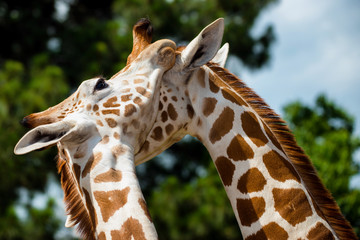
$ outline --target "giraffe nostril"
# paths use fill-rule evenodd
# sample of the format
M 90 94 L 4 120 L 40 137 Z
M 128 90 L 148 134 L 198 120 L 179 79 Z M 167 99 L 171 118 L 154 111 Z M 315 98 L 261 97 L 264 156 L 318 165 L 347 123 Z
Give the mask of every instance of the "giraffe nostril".
M 20 122 L 21 125 L 27 128 L 32 128 L 32 127 L 27 117 L 24 117 Z

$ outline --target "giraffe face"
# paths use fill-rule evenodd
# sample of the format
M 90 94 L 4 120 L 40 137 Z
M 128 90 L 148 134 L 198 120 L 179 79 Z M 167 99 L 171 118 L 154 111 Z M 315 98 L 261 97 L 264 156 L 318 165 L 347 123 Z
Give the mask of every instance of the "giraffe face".
M 223 19 L 219 19 L 214 22 L 203 29 L 198 36 L 191 41 L 188 46 L 181 51 L 177 52 L 176 60 L 174 66 L 164 74 L 162 84 L 160 90 L 160 102 L 157 115 L 156 120 L 147 138 L 139 152 L 135 156 L 135 162 L 137 165 L 148 160 L 157 155 L 169 147 L 174 143 L 182 139 L 188 132 L 188 127 L 195 118 L 196 114 L 193 109 L 189 95 L 189 87 L 191 87 L 191 82 L 197 79 L 204 80 L 204 71 L 201 67 L 211 60 L 223 66 L 226 60 L 228 52 L 228 46 L 226 43 L 223 48 L 219 50 L 223 33 Z
M 140 139 L 144 139 L 152 124 L 155 119 L 155 109 L 158 105 L 160 81 L 164 72 L 174 65 L 175 57 L 175 44 L 169 40 L 161 40 L 150 45 L 140 53 L 134 61 L 119 73 L 109 80 L 101 78 L 96 78 L 85 81 L 80 85 L 76 92 L 59 104 L 42 112 L 29 115 L 22 120 L 28 127 L 36 127 L 26 134 L 19 142 L 15 148 L 15 153 L 22 154 L 38 149 L 51 146 L 59 142 L 73 144 L 79 144 L 94 136 L 104 137 L 105 135 L 112 136 L 117 132 L 119 140 L 121 135 L 123 140 L 137 148 L 142 144 Z

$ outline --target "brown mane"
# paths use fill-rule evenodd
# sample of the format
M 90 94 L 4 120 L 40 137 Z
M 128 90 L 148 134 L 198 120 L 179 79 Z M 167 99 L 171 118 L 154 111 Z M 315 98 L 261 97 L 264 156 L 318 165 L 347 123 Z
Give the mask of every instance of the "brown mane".
M 326 219 L 337 235 L 341 239 L 357 239 L 357 238 L 352 228 L 347 220 L 342 215 L 338 206 L 328 190 L 325 187 L 318 176 L 315 169 L 310 160 L 303 151 L 297 144 L 293 135 L 287 126 L 285 121 L 277 114 L 250 88 L 246 86 L 244 82 L 226 69 L 222 68 L 217 65 L 209 62 L 207 65 L 211 70 L 215 74 L 228 86 L 241 96 L 258 114 L 268 126 L 271 130 L 283 148 L 285 152 L 303 180 L 313 199 L 320 209 Z
M 64 192 L 64 199 L 65 207 L 67 215 L 71 216 L 70 220 L 76 224 L 77 224 L 77 230 L 83 239 L 95 240 L 95 230 L 91 221 L 90 215 L 89 214 L 82 199 L 82 197 L 77 186 L 77 183 L 71 171 L 67 161 L 62 159 L 59 154 L 57 162 L 58 173 L 61 175 L 61 185 Z

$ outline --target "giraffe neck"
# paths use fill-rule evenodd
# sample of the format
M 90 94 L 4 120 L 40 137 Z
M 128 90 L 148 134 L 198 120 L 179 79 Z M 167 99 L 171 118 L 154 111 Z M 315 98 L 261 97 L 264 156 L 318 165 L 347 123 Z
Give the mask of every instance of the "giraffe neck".
M 85 208 L 90 227 L 90 229 L 82 229 L 83 232 L 91 230 L 95 233 L 89 236 L 89 239 L 93 238 L 98 239 L 132 239 L 157 239 L 157 234 L 142 193 L 136 176 L 133 155 L 133 149 L 125 144 L 121 144 L 106 136 L 93 148 L 94 150 L 88 154 L 85 150 L 92 146 L 76 146 L 66 147 L 60 146 L 59 151 L 61 159 L 66 159 L 66 164 L 74 170 L 69 172 L 77 183 L 72 186 L 78 188 L 71 191 L 78 191 L 78 195 L 81 199 L 81 204 Z M 70 211 L 74 223 L 81 222 L 81 219 L 76 219 L 82 214 L 76 214 Z M 70 201 L 67 205 L 71 205 L 76 201 Z
M 248 104 L 216 75 L 208 68 L 204 68 L 205 72 L 196 76 L 203 75 L 204 79 L 194 79 L 189 83 L 188 94 L 197 117 L 188 127 L 189 133 L 199 138 L 209 152 L 221 178 L 244 238 L 249 239 L 267 238 L 274 239 L 301 239 L 306 235 L 310 240 L 315 236 L 320 236 L 329 239 L 336 239 L 337 236 L 313 200 L 312 196 L 273 133 L 253 108 Z

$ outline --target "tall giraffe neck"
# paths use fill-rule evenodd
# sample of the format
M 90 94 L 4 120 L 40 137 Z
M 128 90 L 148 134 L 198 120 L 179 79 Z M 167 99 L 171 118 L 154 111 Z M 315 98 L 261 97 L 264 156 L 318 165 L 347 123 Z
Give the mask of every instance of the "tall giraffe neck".
M 331 239 L 338 238 L 334 230 L 330 225 L 317 204 L 313 199 L 302 178 L 272 131 L 253 107 L 249 104 L 216 74 L 210 68 L 204 68 L 205 72 L 196 75 L 204 76 L 204 79 L 194 78 L 188 87 L 188 94 L 195 112 L 199 117 L 188 126 L 189 133 L 199 138 L 208 150 L 216 166 L 225 188 L 243 235 L 247 239 L 269 238 L 278 239 L 296 239 L 306 236 L 310 239 L 319 235 L 325 239 Z
M 74 153 L 73 147 L 66 147 L 59 145 L 59 169 L 62 175 L 62 185 L 65 191 L 65 197 L 68 212 L 72 217 L 71 221 L 75 223 L 80 223 L 80 232 L 88 239 L 132 239 L 157 239 L 157 234 L 141 191 L 135 172 L 132 149 L 126 145 L 121 145 L 105 136 L 101 142 L 94 147 L 93 153 L 81 156 L 81 152 Z M 66 191 L 67 186 L 72 189 L 67 189 L 73 193 Z M 71 167 L 74 171 L 68 171 Z M 87 147 L 82 146 L 81 148 L 86 149 Z M 78 150 L 79 146 L 74 147 Z M 107 145 L 105 149 L 104 144 Z

